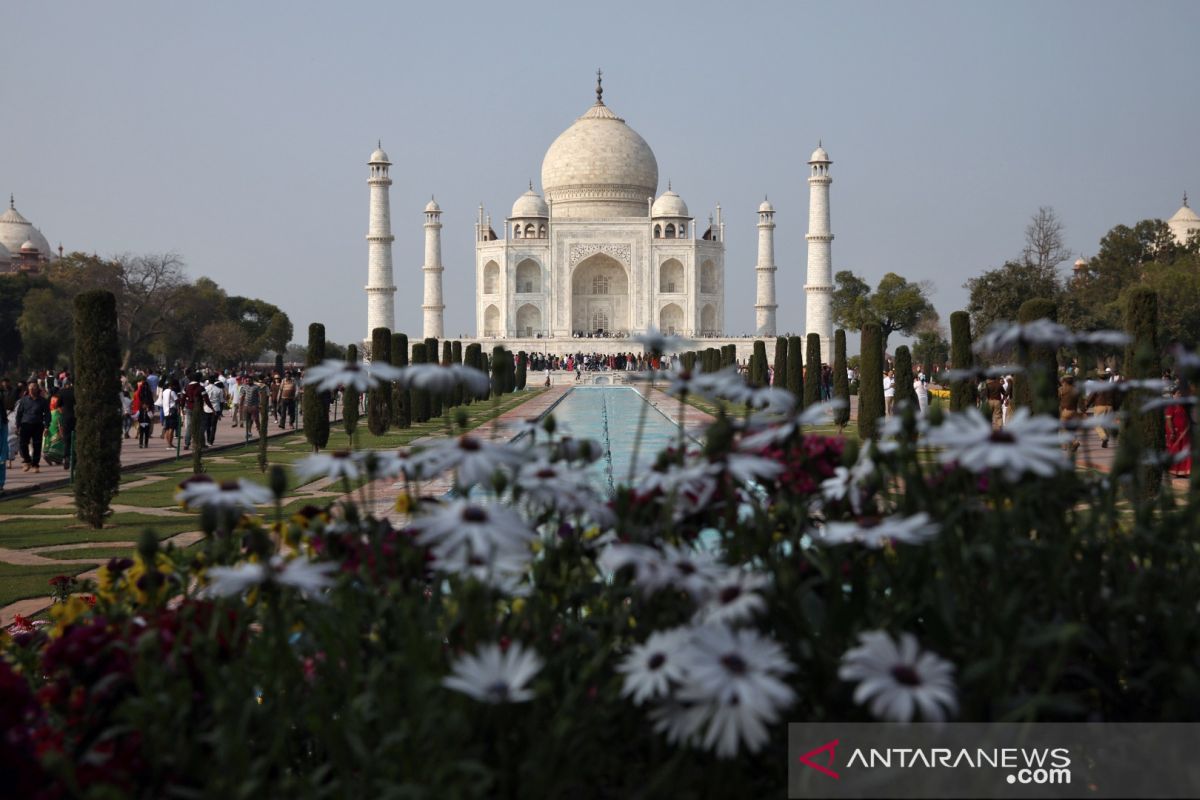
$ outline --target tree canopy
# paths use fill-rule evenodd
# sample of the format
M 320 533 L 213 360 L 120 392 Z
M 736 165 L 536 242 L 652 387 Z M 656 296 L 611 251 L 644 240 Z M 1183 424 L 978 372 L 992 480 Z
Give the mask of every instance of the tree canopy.
M 880 325 L 884 348 L 891 333 L 912 334 L 921 324 L 937 319 L 937 314 L 928 296 L 929 288 L 927 284 L 910 282 L 906 278 L 890 272 L 883 276 L 873 293 L 868 283 L 850 271 L 839 271 L 835 276 L 835 288 L 832 295 L 834 325 L 844 328 L 859 329 L 870 322 Z

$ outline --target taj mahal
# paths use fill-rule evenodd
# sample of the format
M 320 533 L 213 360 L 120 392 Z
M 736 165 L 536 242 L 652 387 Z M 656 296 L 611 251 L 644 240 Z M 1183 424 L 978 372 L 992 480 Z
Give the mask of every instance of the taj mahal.
M 727 274 L 724 221 L 719 203 L 705 222 L 699 222 L 670 184 L 659 194 L 659 167 L 651 146 L 605 102 L 598 72 L 594 103 L 551 144 L 542 161 L 540 195 L 532 184 L 518 196 L 503 223 L 494 224 L 481 204 L 475 224 L 475 314 L 477 339 L 501 339 L 507 348 L 535 351 L 579 349 L 579 338 L 590 338 L 586 348 L 599 351 L 640 349 L 627 338 L 652 329 L 704 340 L 725 339 L 725 281 L 749 279 L 749 265 Z M 832 271 L 829 192 L 831 159 L 819 146 L 809 160 L 810 201 L 805 332 L 820 334 L 823 354 L 832 354 Z M 370 217 L 368 239 L 369 266 L 367 334 L 376 327 L 395 328 L 389 188 L 391 162 L 380 146 L 369 157 Z M 777 335 L 774 249 L 775 209 L 764 199 L 757 212 L 755 335 L 761 338 Z M 432 199 L 424 209 L 425 250 L 424 254 L 423 337 L 444 338 L 444 305 L 440 206 Z M 748 352 L 753 340 L 730 339 Z

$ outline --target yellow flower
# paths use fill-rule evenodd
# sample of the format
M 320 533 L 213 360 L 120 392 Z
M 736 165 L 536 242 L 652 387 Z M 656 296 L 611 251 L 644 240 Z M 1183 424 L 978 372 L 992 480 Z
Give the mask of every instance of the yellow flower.
M 412 511 L 416 504 L 414 498 L 407 492 L 401 492 L 396 499 L 394 508 L 397 513 L 408 514 Z
M 583 533 L 583 538 L 586 540 L 590 540 L 594 539 L 600 535 L 601 531 L 599 526 L 594 525 L 587 528 Z
M 633 615 L 629 615 L 627 621 L 629 628 L 636 628 L 637 625 L 636 620 Z
M 523 612 L 526 602 L 524 598 L 518 597 L 513 600 L 511 605 L 513 614 L 519 614 Z
M 150 572 L 141 553 L 135 556 L 133 566 L 124 572 L 122 586 L 123 594 L 131 591 L 135 594 L 137 603 L 146 605 L 152 601 L 159 602 L 164 599 L 167 591 L 167 581 L 163 580 L 158 583 L 153 599 L 143 586 L 139 586 L 142 578 Z M 158 553 L 155 560 L 154 571 L 165 577 L 174 571 L 174 565 L 164 553 Z
M 55 603 L 50 610 L 50 614 L 55 623 L 50 633 L 50 638 L 56 638 L 62 635 L 68 626 L 73 624 L 90 610 L 90 605 L 77 596 L 72 596 L 64 603 Z

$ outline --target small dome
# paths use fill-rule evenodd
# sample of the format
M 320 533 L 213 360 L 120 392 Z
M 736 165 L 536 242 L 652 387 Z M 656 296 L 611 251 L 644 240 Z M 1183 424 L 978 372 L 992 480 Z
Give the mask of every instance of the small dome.
M 832 163 L 827 152 L 820 144 L 817 149 L 812 154 L 808 163 Z
M 774 209 L 772 205 L 768 200 L 764 199 L 764 201 L 760 205 L 758 210 L 760 213 L 767 212 L 774 212 Z
M 536 217 L 549 217 L 549 207 L 542 197 L 531 188 L 515 200 L 511 213 L 511 218 Z
M 44 235 L 16 210 L 14 201 L 10 198 L 10 207 L 0 215 L 0 245 L 4 246 L 11 254 L 19 251 L 26 242 L 32 243 L 35 248 L 44 256 L 52 255 L 52 250 Z
M 689 213 L 686 205 L 679 195 L 670 189 L 669 189 L 653 203 L 651 213 L 652 217 L 688 217 Z
M 441 211 L 440 206 L 436 203 L 435 199 L 431 198 L 431 199 L 424 209 L 426 213 L 440 213 Z
M 390 160 L 386 152 L 379 147 L 373 151 L 369 159 L 368 164 L 391 164 Z
M 27 240 L 20 246 L 20 252 L 25 253 L 37 253 L 39 249 L 32 240 Z
M 1185 193 L 1182 206 L 1166 223 L 1179 244 L 1185 244 L 1192 234 L 1200 231 L 1200 217 L 1189 207 L 1187 196 Z
M 1075 261 L 1073 266 L 1076 271 L 1084 269 L 1087 267 L 1087 262 L 1081 257 Z

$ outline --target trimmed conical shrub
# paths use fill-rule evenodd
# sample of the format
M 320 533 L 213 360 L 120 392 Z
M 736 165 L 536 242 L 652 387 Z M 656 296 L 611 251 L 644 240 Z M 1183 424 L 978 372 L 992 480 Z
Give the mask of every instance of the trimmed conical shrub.
M 440 357 L 439 342 L 437 338 L 433 337 L 426 337 L 424 341 L 426 348 L 426 353 L 427 363 L 432 364 L 436 364 L 440 363 Z M 430 408 L 429 413 L 431 418 L 441 417 L 443 410 L 443 399 L 440 393 L 434 392 L 427 392 Z
M 860 380 L 859 386 L 858 427 L 860 440 L 865 441 L 876 438 L 878 421 L 886 413 L 883 394 L 883 356 L 882 333 L 878 323 L 871 322 L 864 325 L 861 331 Z
M 355 434 L 359 418 L 359 410 L 360 396 L 358 390 L 351 386 L 347 386 L 344 391 L 343 398 L 343 426 L 347 436 L 352 438 Z M 359 361 L 357 344 L 348 344 L 346 354 L 346 360 L 348 364 L 357 366 Z
M 1161 356 L 1157 337 L 1158 315 L 1158 295 L 1147 287 L 1136 287 L 1127 291 L 1124 300 L 1124 329 L 1132 338 L 1126 348 L 1122 370 L 1128 379 L 1143 380 L 1161 378 Z M 1136 452 L 1142 490 L 1144 494 L 1154 493 L 1161 487 L 1163 470 L 1156 458 L 1145 458 L 1149 455 L 1156 456 L 1165 452 L 1165 416 L 1160 408 L 1145 412 L 1140 411 L 1143 404 L 1157 396 L 1153 391 L 1136 390 L 1129 393 L 1123 406 L 1131 413 L 1123 425 L 1121 448 L 1127 453 Z
M 834 335 L 833 392 L 833 397 L 843 401 L 843 406 L 834 411 L 834 422 L 840 432 L 848 422 L 850 418 L 850 401 L 847 359 L 846 352 L 846 335 L 844 329 L 837 329 Z
M 457 365 L 464 365 L 463 350 L 461 341 L 456 340 L 451 343 L 451 363 Z M 463 385 L 460 383 L 455 386 L 452 395 L 452 405 L 457 408 L 465 403 Z
M 527 384 L 528 356 L 525 351 L 519 351 L 518 356 L 516 378 L 516 384 L 515 389 L 519 391 L 524 390 Z
M 103 289 L 80 293 L 74 300 L 74 359 L 77 426 L 72 456 L 74 460 L 74 490 L 76 514 L 80 520 L 97 529 L 102 527 L 112 499 L 119 491 L 121 468 L 122 423 L 120 405 L 114 401 L 119 396 L 121 360 L 118 339 L 118 326 L 115 295 Z
M 766 386 L 768 382 L 768 363 L 765 348 L 765 343 L 760 340 L 756 340 L 753 345 L 753 350 L 751 364 L 751 383 L 753 386 L 760 387 Z
M 504 393 L 506 380 L 504 369 L 504 357 L 505 351 L 503 347 L 499 345 L 494 345 L 491 358 L 492 392 L 493 397 L 499 397 Z
M 413 421 L 419 423 L 427 422 L 431 417 L 431 405 L 429 391 L 422 389 L 412 389 L 410 393 Z M 425 342 L 416 342 L 411 345 L 411 364 L 416 365 L 428 363 L 428 349 Z
M 805 407 L 811 407 L 821 402 L 821 385 L 822 381 L 821 370 L 821 360 L 820 337 L 817 333 L 808 333 L 807 338 L 805 377 L 803 390 Z
M 368 430 L 373 435 L 380 436 L 386 433 L 391 424 L 392 394 L 393 385 L 389 382 L 379 381 L 377 385 L 368 390 L 367 410 L 368 416 Z M 383 326 L 372 330 L 371 359 L 373 363 L 384 364 L 391 364 L 391 354 L 392 336 L 390 330 Z
M 391 388 L 391 426 L 400 429 L 410 428 L 412 423 L 412 407 L 411 394 L 408 389 L 397 384 L 393 384 Z M 406 368 L 409 364 L 409 341 L 407 335 L 402 333 L 394 333 L 392 339 L 390 358 L 390 363 L 394 366 Z
M 306 440 L 317 452 L 328 444 L 330 429 L 328 406 L 322 393 L 317 392 L 315 385 L 305 386 L 302 400 L 303 406 L 303 426 Z M 308 346 L 305 365 L 309 367 L 319 365 L 325 358 L 325 327 L 319 323 L 313 323 L 309 325 Z
M 481 345 L 477 343 L 469 343 L 464 352 L 464 361 L 465 365 L 477 370 L 482 371 L 482 362 Z M 470 404 L 480 399 L 479 395 L 464 392 L 464 404 Z
M 899 346 L 895 354 L 895 385 L 894 408 L 898 409 L 901 403 L 907 403 L 916 409 L 918 404 L 914 383 L 911 352 L 908 346 Z
M 1014 400 L 1017 405 L 1032 409 L 1036 413 L 1042 413 L 1058 416 L 1058 396 L 1057 353 L 1055 348 L 1039 346 L 1029 348 L 1027 353 L 1018 354 L 1026 371 L 1014 375 Z M 1032 298 L 1023 303 L 1018 310 L 1017 321 L 1023 325 L 1042 319 L 1057 320 L 1057 310 L 1054 302 L 1044 298 Z
M 804 347 L 804 339 L 799 336 L 789 336 L 787 342 L 787 389 L 795 396 L 798 409 L 803 409 L 805 400 L 804 359 L 803 351 Z
M 951 344 L 951 367 L 956 370 L 970 369 L 974 362 L 970 326 L 970 317 L 967 311 L 955 311 L 950 316 Z M 961 411 L 974 406 L 976 402 L 976 385 L 974 380 L 951 381 L 949 407 L 951 411 Z
M 776 344 L 773 361 L 774 371 L 772 383 L 773 386 L 786 389 L 788 386 L 788 341 L 787 337 L 776 337 Z

